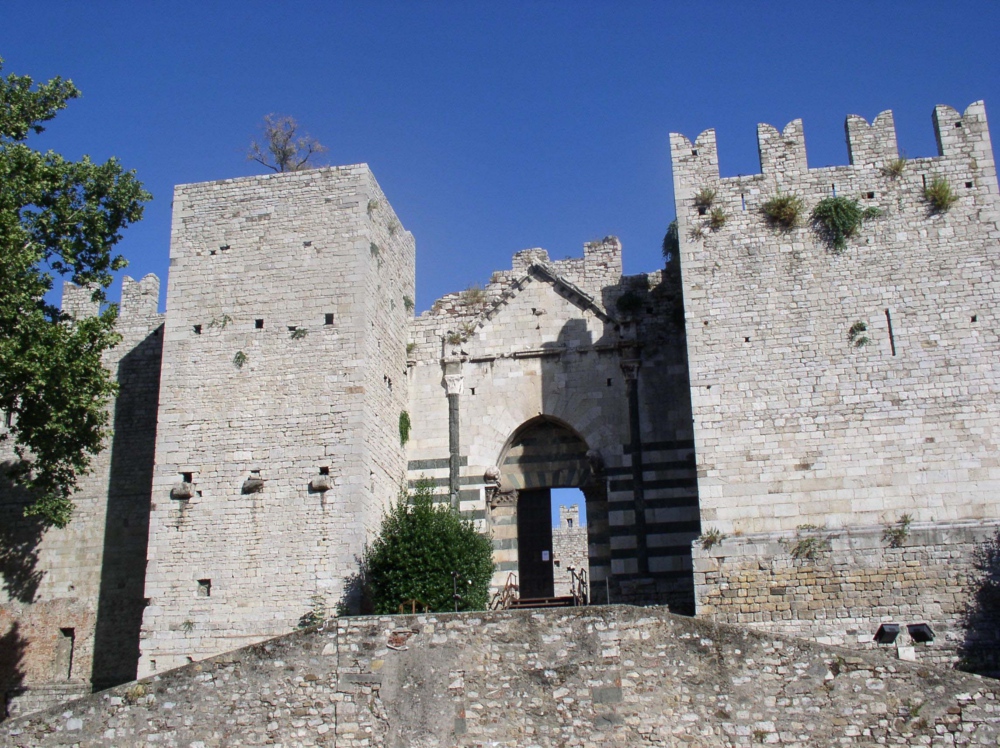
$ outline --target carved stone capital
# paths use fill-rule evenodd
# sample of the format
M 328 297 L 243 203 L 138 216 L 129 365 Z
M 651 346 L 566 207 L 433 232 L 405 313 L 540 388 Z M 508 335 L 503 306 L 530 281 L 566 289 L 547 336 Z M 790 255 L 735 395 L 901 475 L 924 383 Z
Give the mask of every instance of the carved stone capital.
M 461 395 L 464 388 L 464 377 L 460 374 L 446 374 L 444 377 L 444 384 L 447 395 Z
M 498 484 L 497 486 L 488 486 L 486 490 L 488 504 L 491 510 L 501 507 L 516 506 L 518 495 L 517 490 L 501 491 Z
M 641 365 L 641 361 L 637 359 L 630 359 L 626 360 L 623 360 L 620 365 L 626 380 L 634 382 L 638 377 L 638 372 Z

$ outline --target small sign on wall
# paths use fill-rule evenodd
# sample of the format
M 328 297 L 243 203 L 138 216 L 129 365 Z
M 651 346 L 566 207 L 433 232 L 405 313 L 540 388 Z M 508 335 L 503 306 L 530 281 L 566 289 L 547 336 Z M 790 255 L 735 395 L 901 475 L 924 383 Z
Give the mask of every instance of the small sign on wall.
M 550 553 L 548 550 L 544 550 L 543 552 L 542 550 L 542 561 L 547 563 L 550 559 Z

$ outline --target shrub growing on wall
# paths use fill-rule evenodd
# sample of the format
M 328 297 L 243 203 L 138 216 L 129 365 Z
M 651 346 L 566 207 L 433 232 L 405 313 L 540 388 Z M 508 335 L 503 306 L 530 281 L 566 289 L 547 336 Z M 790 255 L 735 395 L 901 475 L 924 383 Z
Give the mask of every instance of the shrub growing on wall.
M 484 610 L 488 605 L 490 580 L 493 572 L 492 544 L 489 538 L 478 533 L 471 522 L 465 519 L 447 503 L 434 505 L 430 483 L 419 483 L 411 497 L 402 489 L 396 502 L 384 516 L 378 535 L 363 554 L 362 567 L 374 612 L 378 614 L 395 613 L 404 601 L 416 599 L 434 611 L 451 611 L 455 609 L 452 572 L 458 572 L 459 610 Z

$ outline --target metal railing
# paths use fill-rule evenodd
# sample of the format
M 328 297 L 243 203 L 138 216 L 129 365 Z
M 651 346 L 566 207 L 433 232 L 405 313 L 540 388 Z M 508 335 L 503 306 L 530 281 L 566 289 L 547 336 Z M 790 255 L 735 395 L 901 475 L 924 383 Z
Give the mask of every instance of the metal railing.
M 495 592 L 489 606 L 490 610 L 505 610 L 511 607 L 511 605 L 519 599 L 519 588 L 516 574 L 510 572 L 503 587 Z
M 573 567 L 568 567 L 571 577 L 571 591 L 574 606 L 589 605 L 589 590 L 587 578 L 587 572 L 584 568 L 578 570 Z

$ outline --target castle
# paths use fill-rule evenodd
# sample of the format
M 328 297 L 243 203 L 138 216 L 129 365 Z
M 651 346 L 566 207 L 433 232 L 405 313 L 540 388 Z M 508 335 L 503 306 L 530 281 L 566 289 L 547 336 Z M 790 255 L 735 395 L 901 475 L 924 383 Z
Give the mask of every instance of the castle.
M 121 385 L 113 410 L 114 438 L 80 488 L 71 525 L 44 533 L 20 514 L 26 499 L 9 483 L 0 484 L 0 685 L 14 714 L 285 634 L 318 602 L 330 608 L 343 598 L 358 555 L 402 481 L 427 480 L 493 539 L 497 586 L 516 573 L 524 596 L 553 594 L 550 488 L 578 487 L 585 498 L 592 603 L 662 603 L 674 611 L 862 648 L 895 646 L 899 657 L 997 671 L 997 612 L 990 602 L 1000 515 L 1000 425 L 996 275 L 1000 262 L 1000 197 L 984 106 L 978 101 L 962 113 L 942 105 L 933 110 L 939 156 L 900 162 L 891 113 L 846 120 L 850 165 L 810 170 L 801 122 L 758 128 L 761 174 L 721 179 L 712 129 L 691 140 L 671 135 L 679 255 L 661 271 L 623 277 L 620 244 L 614 237 L 586 244 L 582 258 L 554 261 L 541 248 L 521 251 L 483 286 L 440 298 L 428 312 L 413 318 L 415 246 L 367 167 L 361 164 L 176 187 L 166 311 L 157 312 L 158 279 L 124 280 L 119 326 L 124 340 L 105 359 Z M 796 196 L 808 212 L 827 196 L 847 196 L 878 212 L 839 253 L 805 219 L 786 229 L 770 223 L 761 208 L 778 194 Z M 933 209 L 924 189 L 945 179 L 958 198 L 948 210 Z M 67 284 L 62 308 L 76 317 L 93 312 L 87 293 Z

